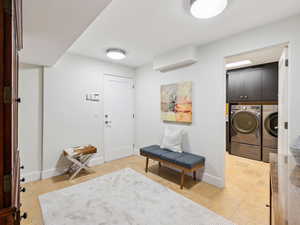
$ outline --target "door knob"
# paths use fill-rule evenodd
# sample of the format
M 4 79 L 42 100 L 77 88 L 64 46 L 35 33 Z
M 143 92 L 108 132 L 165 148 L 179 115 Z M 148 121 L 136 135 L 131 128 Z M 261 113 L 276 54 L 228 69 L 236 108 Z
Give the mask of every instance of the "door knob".
M 21 217 L 21 219 L 27 219 L 28 218 L 28 214 L 26 213 L 24 213 Z

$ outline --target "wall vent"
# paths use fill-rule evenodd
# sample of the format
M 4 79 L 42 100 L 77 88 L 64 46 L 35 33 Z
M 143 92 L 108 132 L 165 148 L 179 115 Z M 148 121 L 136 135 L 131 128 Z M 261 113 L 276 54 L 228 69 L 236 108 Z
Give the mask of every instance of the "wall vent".
M 180 48 L 155 57 L 153 64 L 153 69 L 162 72 L 166 72 L 180 68 L 196 63 L 198 61 L 197 56 L 197 47 L 195 46 L 188 46 L 186 47 Z

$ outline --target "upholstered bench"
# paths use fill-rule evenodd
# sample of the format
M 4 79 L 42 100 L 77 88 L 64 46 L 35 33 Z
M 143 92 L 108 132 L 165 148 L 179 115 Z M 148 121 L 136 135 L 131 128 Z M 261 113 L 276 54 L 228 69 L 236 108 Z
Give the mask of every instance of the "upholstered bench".
M 201 156 L 186 152 L 175 152 L 168 149 L 163 149 L 162 147 L 161 149 L 159 145 L 151 145 L 153 146 L 144 147 L 140 149 L 140 153 L 141 155 L 146 157 L 146 166 L 145 171 L 148 172 L 148 167 L 149 159 L 151 159 L 159 162 L 159 167 L 161 167 L 161 163 L 162 163 L 171 167 L 173 167 L 182 171 L 181 176 L 181 189 L 183 189 L 184 179 L 185 173 L 193 173 L 193 177 L 195 181 L 196 179 L 196 171 L 201 168 L 204 167 L 205 162 L 205 158 Z

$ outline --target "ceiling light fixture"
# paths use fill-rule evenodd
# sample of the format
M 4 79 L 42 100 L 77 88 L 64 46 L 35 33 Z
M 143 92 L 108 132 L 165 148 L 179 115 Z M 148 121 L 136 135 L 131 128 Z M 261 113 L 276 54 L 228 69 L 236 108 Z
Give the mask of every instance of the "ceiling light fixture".
M 193 16 L 200 19 L 205 19 L 209 18 L 214 17 L 223 12 L 225 9 L 228 3 L 228 0 L 191 0 L 191 4 L 190 11 Z
M 242 60 L 244 61 L 240 61 L 226 64 L 226 68 L 232 68 L 241 66 L 246 65 L 252 64 L 253 63 L 249 60 Z
M 108 57 L 114 60 L 120 60 L 125 58 L 126 56 L 126 51 L 122 50 L 123 49 L 113 48 L 109 48 L 111 49 L 107 49 L 106 52 L 107 57 Z

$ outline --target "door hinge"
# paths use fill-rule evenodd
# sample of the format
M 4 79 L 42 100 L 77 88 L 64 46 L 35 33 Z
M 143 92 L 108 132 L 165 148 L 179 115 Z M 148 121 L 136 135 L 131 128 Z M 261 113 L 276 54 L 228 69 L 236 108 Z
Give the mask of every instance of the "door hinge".
M 5 86 L 3 90 L 4 94 L 3 92 L 3 100 L 4 104 L 11 104 L 12 102 L 12 98 L 11 100 L 12 96 L 11 91 L 11 87 L 9 86 Z
M 288 127 L 288 122 L 284 122 L 284 127 L 287 131 Z
M 285 61 L 285 66 L 288 67 L 289 65 L 289 60 L 287 58 Z
M 4 176 L 4 192 L 7 193 L 11 192 L 11 174 L 8 174 Z

